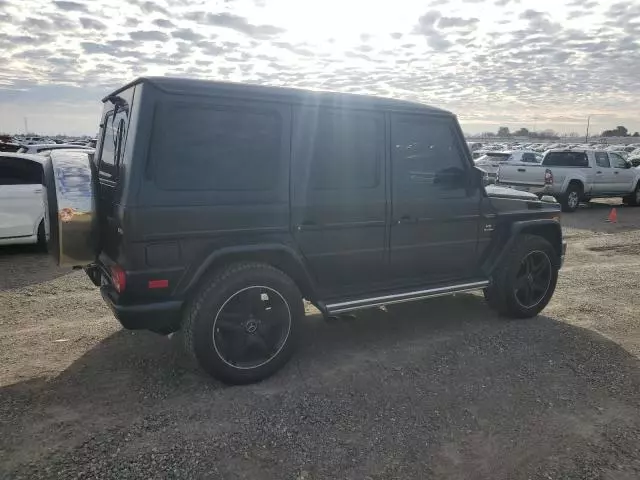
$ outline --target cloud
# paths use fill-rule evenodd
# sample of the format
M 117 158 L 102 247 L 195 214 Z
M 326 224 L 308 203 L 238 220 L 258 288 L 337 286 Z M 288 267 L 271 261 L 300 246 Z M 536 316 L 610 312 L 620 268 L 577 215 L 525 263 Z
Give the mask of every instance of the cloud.
M 196 33 L 193 30 L 186 28 L 175 30 L 171 32 L 171 37 L 189 41 L 197 41 L 203 39 L 204 37 L 203 35 Z
M 165 19 L 160 18 L 162 19 L 154 19 L 152 23 L 156 26 L 162 28 L 174 28 L 174 24 L 170 21 Z
M 438 22 L 438 27 L 443 28 L 468 27 L 477 24 L 480 20 L 477 18 L 470 18 L 464 19 L 466 18 L 452 17 L 441 17 Z
M 129 33 L 130 39 L 138 41 L 158 41 L 162 42 L 166 41 L 170 38 L 166 33 L 159 31 L 134 31 Z
M 81 17 L 80 20 L 81 25 L 86 29 L 97 30 L 106 30 L 107 28 L 105 24 L 97 20 L 87 17 Z
M 249 36 L 256 38 L 267 38 L 279 35 L 285 31 L 283 28 L 270 25 L 256 25 L 249 23 L 246 18 L 236 15 L 228 13 L 221 13 L 215 14 L 200 12 L 193 12 L 186 15 L 185 18 L 209 25 L 214 26 L 232 29 Z
M 132 3 L 138 6 L 144 14 L 160 13 L 166 16 L 171 16 L 170 12 L 165 8 L 156 2 L 148 1 L 128 0 Z
M 67 11 L 72 11 L 83 12 L 87 13 L 88 11 L 87 7 L 84 4 L 71 1 L 57 0 L 53 2 L 59 9 Z

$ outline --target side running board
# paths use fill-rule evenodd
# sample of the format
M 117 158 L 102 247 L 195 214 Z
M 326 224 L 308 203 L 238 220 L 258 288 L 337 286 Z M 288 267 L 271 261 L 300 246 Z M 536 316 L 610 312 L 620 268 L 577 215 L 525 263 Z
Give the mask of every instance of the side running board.
M 475 282 L 453 285 L 442 287 L 403 292 L 395 294 L 386 295 L 327 304 L 325 306 L 327 313 L 332 314 L 342 313 L 365 308 L 408 302 L 435 297 L 478 290 L 489 286 L 489 281 L 485 280 Z

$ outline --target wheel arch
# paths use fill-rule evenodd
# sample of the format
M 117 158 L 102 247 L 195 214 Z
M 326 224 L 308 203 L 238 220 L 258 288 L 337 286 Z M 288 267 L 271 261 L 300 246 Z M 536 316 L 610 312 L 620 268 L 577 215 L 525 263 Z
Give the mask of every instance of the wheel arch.
M 560 269 L 563 252 L 563 245 L 561 225 L 556 219 L 534 219 L 514 222 L 511 226 L 509 232 L 508 237 L 498 249 L 499 253 L 484 265 L 483 270 L 489 275 L 494 271 L 516 240 L 519 235 L 527 234 L 540 236 L 549 242 L 553 247 L 556 254 L 558 264 L 556 266 Z
M 296 284 L 304 297 L 312 302 L 316 301 L 316 292 L 315 283 L 305 264 L 303 257 L 290 246 L 279 244 L 262 244 L 258 245 L 244 245 L 222 248 L 211 253 L 204 259 L 192 275 L 179 284 L 176 294 L 189 297 L 210 274 L 230 264 L 242 262 L 257 262 L 269 264 L 287 274 Z

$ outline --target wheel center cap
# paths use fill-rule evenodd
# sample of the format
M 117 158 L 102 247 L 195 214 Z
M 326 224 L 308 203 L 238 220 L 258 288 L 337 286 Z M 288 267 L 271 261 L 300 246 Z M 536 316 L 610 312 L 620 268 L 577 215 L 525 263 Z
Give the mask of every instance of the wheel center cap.
M 255 333 L 258 327 L 258 325 L 256 321 L 254 320 L 250 320 L 246 323 L 245 328 L 246 332 L 251 334 Z

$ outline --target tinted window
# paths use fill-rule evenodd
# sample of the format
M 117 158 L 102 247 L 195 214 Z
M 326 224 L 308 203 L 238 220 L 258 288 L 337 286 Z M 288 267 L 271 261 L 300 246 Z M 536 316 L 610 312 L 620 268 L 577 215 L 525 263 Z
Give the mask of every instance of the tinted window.
M 609 157 L 608 157 L 606 152 L 595 152 L 596 165 L 599 167 L 608 168 L 610 167 Z
M 316 110 L 303 109 L 299 121 L 304 124 L 300 133 L 305 135 L 309 146 L 311 161 L 309 184 L 313 189 L 320 190 L 373 188 L 378 185 L 379 145 L 383 134 L 381 122 L 371 115 L 344 111 Z
M 555 166 L 578 167 L 588 167 L 588 161 L 586 153 L 582 152 L 550 152 L 546 154 L 543 162 L 545 166 Z
M 101 177 L 112 180 L 116 180 L 118 176 L 118 168 L 122 159 L 128 121 L 128 105 L 119 106 L 117 111 L 113 110 L 107 113 L 102 126 L 103 134 L 102 145 L 99 162 L 99 173 Z
M 538 159 L 536 157 L 533 153 L 524 153 L 522 157 L 522 161 L 528 163 L 538 163 Z
M 277 112 L 226 107 L 204 107 L 193 105 L 182 105 L 168 108 L 157 118 L 152 145 L 152 158 L 156 160 L 155 177 L 158 186 L 165 189 L 188 190 L 268 190 L 274 188 L 279 170 L 282 121 Z
M 628 168 L 627 163 L 622 157 L 617 154 L 613 153 L 609 153 L 609 156 L 611 160 L 611 166 L 614 168 Z
M 25 184 L 30 185 L 42 183 L 43 172 L 41 164 L 27 160 L 4 157 L 0 157 L 0 185 L 18 185 Z
M 417 117 L 411 120 L 406 117 L 393 125 L 392 132 L 393 152 L 392 156 L 393 168 L 393 182 L 397 194 L 406 189 L 408 195 L 419 195 L 428 192 L 431 185 L 446 189 L 457 188 L 462 188 L 466 162 L 462 155 L 452 122 L 447 120 L 424 118 Z

